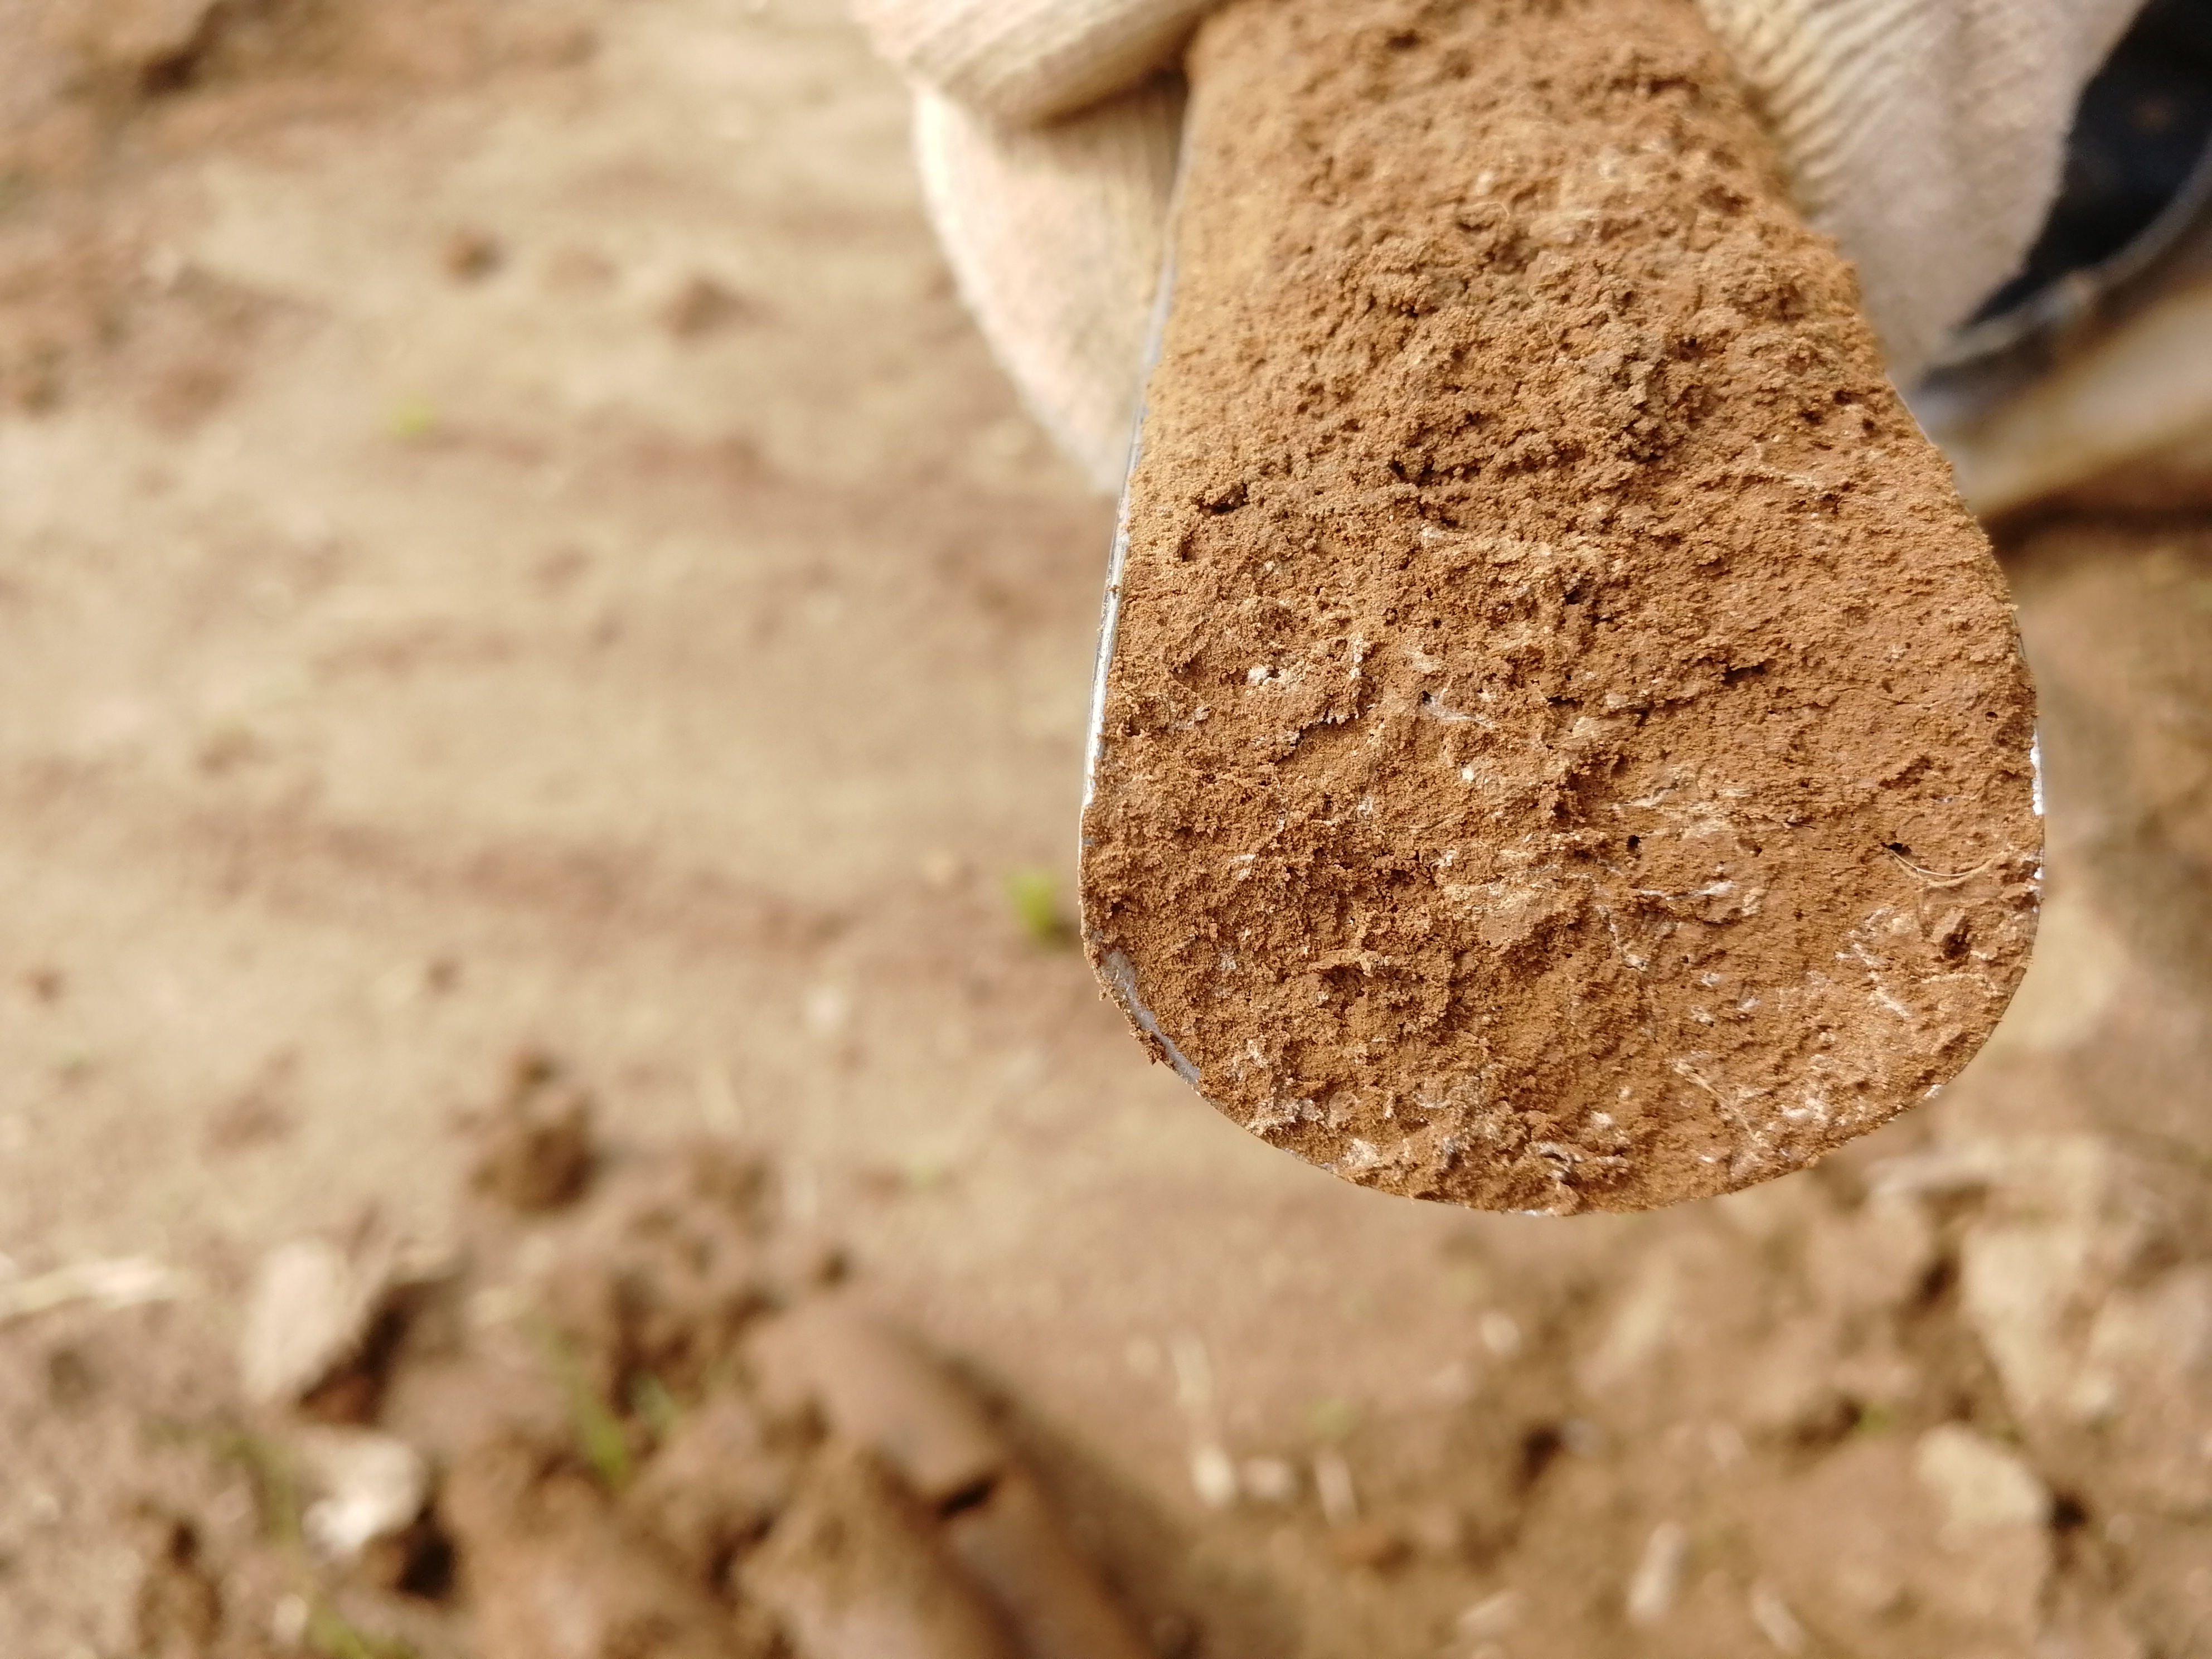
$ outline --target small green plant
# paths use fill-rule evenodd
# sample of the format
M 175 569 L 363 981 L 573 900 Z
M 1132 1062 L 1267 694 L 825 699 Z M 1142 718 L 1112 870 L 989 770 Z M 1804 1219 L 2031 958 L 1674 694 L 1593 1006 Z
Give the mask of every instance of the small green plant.
M 312 1601 L 304 1638 L 311 1650 L 326 1659 L 417 1659 L 417 1651 L 411 1644 L 398 1639 L 377 1636 L 359 1629 L 326 1603 L 319 1600 Z
M 547 1328 L 539 1332 L 540 1341 L 562 1385 L 579 1450 L 603 1486 L 610 1492 L 619 1492 L 628 1482 L 633 1471 L 633 1457 L 628 1433 L 618 1417 L 592 1384 L 571 1345 L 562 1334 Z
M 278 1442 L 246 1429 L 221 1425 L 200 1425 L 158 1421 L 149 1425 L 149 1437 L 157 1444 L 198 1445 L 218 1462 L 242 1468 L 252 1486 L 263 1535 L 288 1558 L 285 1574 L 307 1612 L 301 1638 L 308 1650 L 326 1659 L 420 1659 L 418 1650 L 409 1642 L 362 1631 L 328 1603 L 315 1582 L 315 1574 L 306 1552 L 301 1520 L 303 1504 L 300 1476 L 290 1455 Z
M 406 399 L 394 409 L 390 417 L 390 429 L 394 436 L 405 441 L 418 441 L 429 437 L 437 429 L 438 420 L 435 410 L 427 400 L 417 398 Z
M 1050 871 L 1029 868 L 1012 871 L 1005 877 L 1005 890 L 1018 923 L 1032 942 L 1045 948 L 1063 949 L 1073 947 L 1076 936 L 1074 926 L 1061 907 L 1057 880 Z
M 635 1377 L 629 1392 L 632 1413 L 646 1428 L 655 1443 L 665 1442 L 673 1431 L 681 1415 L 681 1409 L 672 1394 L 659 1377 L 647 1371 Z
M 271 1542 L 284 1547 L 297 1547 L 302 1539 L 301 1482 L 289 1456 L 277 1443 L 245 1430 L 226 1429 L 215 1432 L 211 1450 L 219 1461 L 235 1464 L 244 1470 L 252 1487 L 256 1509 L 264 1536 Z

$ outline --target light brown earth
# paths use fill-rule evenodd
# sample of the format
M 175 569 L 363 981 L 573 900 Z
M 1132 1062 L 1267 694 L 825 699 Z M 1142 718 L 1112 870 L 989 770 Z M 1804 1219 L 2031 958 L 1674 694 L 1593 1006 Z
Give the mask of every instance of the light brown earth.
M 1016 408 L 960 313 L 918 217 L 898 89 L 830 8 L 760 0 L 151 0 L 100 8 L 7 0 L 0 32 L 0 1241 L 8 1307 L 51 1269 L 145 1254 L 190 1271 L 197 1293 L 152 1310 L 63 1310 L 0 1326 L 0 1652 L 197 1655 L 195 1630 L 265 1645 L 284 1586 L 181 1562 L 161 1504 L 205 1507 L 209 1538 L 249 1525 L 250 1495 L 194 1441 L 145 1425 L 214 1420 L 251 1264 L 277 1241 L 384 1221 L 434 1241 L 451 1227 L 466 1160 L 453 1121 L 491 1097 L 516 1050 L 550 1048 L 596 1093 L 611 1139 L 647 1147 L 706 1129 L 769 1151 L 791 1212 L 850 1247 L 857 1284 L 1012 1400 L 1065 1509 L 1164 1650 L 1229 1656 L 1846 1654 L 2167 1659 L 2212 1651 L 2212 525 L 2181 518 L 2056 521 L 2015 534 L 2010 562 L 2044 700 L 2052 873 L 2037 966 L 1990 1049 L 1944 1097 L 1819 1170 L 1727 1200 L 1640 1218 L 1480 1218 L 1359 1192 L 1252 1143 L 1133 1048 L 1075 955 L 1018 920 L 1008 876 L 1071 872 L 1086 685 L 1109 517 Z
M 1172 306 L 1146 391 L 1084 842 L 1085 944 L 1147 1040 L 1233 1121 L 1362 1186 L 1497 1211 L 1644 1210 L 1739 1189 L 1814 1163 L 1948 1084 L 1988 1037 L 2027 967 L 2044 841 L 2033 800 L 2033 701 L 2002 571 L 1885 374 L 1847 264 L 1794 210 L 1772 147 L 1692 0 L 1500 0 L 1446 10 L 1405 0 L 1271 0 L 1218 12 L 1193 41 Z

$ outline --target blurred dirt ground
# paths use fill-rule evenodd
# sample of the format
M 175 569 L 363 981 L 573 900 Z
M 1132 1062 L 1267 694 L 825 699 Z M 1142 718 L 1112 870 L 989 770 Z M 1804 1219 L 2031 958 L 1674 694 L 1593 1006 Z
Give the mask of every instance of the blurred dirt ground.
M 0 0 L 0 1651 L 33 1657 L 317 1650 L 246 1579 L 179 1615 L 161 1504 L 206 1504 L 205 1537 L 249 1528 L 252 1496 L 154 1425 L 216 1421 L 252 1267 L 277 1243 L 361 1228 L 448 1246 L 465 1154 L 453 1129 L 525 1049 L 550 1050 L 594 1092 L 611 1140 L 649 1147 L 704 1132 L 769 1154 L 786 1212 L 850 1249 L 857 1287 L 1015 1403 L 1072 1522 L 1164 1653 L 1542 1659 L 1611 1654 L 2179 1659 L 2212 1647 L 2212 520 L 2054 518 L 2011 532 L 2010 561 L 2044 701 L 2051 876 L 2037 967 L 1991 1048 L 1946 1096 L 1826 1167 L 1729 1200 L 1644 1218 L 1477 1218 L 1361 1193 L 1255 1145 L 1145 1061 L 1038 908 L 1047 875 L 1066 902 L 1091 646 L 1111 514 L 1049 450 L 988 365 L 929 246 L 903 153 L 904 98 L 827 0 Z M 142 1308 L 33 1310 L 62 1271 L 139 1257 L 161 1264 Z

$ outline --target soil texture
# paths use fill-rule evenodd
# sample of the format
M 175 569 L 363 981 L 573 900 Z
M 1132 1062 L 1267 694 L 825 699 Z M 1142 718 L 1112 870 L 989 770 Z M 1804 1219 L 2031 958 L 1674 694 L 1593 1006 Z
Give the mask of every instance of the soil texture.
M 1024 418 L 957 308 L 907 171 L 907 96 L 834 11 L 792 0 L 265 0 L 100 6 L 20 0 L 0 17 L 0 1652 L 34 1659 L 452 1659 L 485 1649 L 495 1586 L 565 1563 L 616 1630 L 639 1598 L 714 1619 L 727 1651 L 802 1638 L 799 1604 L 744 1580 L 830 1438 L 831 1409 L 787 1406 L 753 1345 L 839 1248 L 856 1304 L 915 1337 L 1019 1460 L 981 1515 L 1051 1513 L 1095 1585 L 1167 1659 L 1692 1659 L 1796 1651 L 1877 1659 L 2191 1659 L 2212 1650 L 2207 1097 L 2212 1067 L 2212 528 L 2187 517 L 2053 520 L 2004 546 L 2041 698 L 2052 871 L 2034 966 L 1984 1053 L 1934 1101 L 1804 1173 L 1665 1212 L 1553 1220 L 1404 1202 L 1269 1152 L 1139 1055 L 1065 937 L 1089 681 L 1111 517 Z M 977 1580 L 1006 1540 L 927 1517 L 920 1534 Z M 301 1475 L 288 1510 L 265 1449 Z M 668 1296 L 625 1304 L 616 1268 Z
M 1639 1209 L 1729 1190 L 1801 1167 L 1927 1097 L 1977 1052 L 2026 969 L 2041 873 L 2031 693 L 2002 574 L 1888 382 L 1846 264 L 1796 216 L 1770 143 L 1691 0 L 1247 1 L 1210 19 L 1196 44 L 1171 310 L 1127 503 L 1126 556 L 1085 835 L 1084 885 L 1090 950 L 1150 1044 L 1236 1122 L 1346 1178 L 1395 1193 L 1510 1210 Z

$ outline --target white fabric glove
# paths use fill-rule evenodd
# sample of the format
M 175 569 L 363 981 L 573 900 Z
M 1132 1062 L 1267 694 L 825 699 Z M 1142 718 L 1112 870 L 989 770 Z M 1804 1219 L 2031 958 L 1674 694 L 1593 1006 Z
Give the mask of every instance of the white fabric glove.
M 1157 79 L 1213 0 L 854 0 L 878 50 L 911 76 L 916 89 L 915 144 L 930 212 L 963 293 L 990 343 L 1039 419 L 1103 489 L 1118 489 L 1139 392 L 1142 348 L 1161 258 L 1182 106 L 1172 81 Z M 2055 195 L 2075 104 L 2142 0 L 1697 0 L 1767 114 L 1805 214 L 1856 262 L 1867 307 L 1901 385 L 1915 376 L 1949 330 L 2020 265 Z

